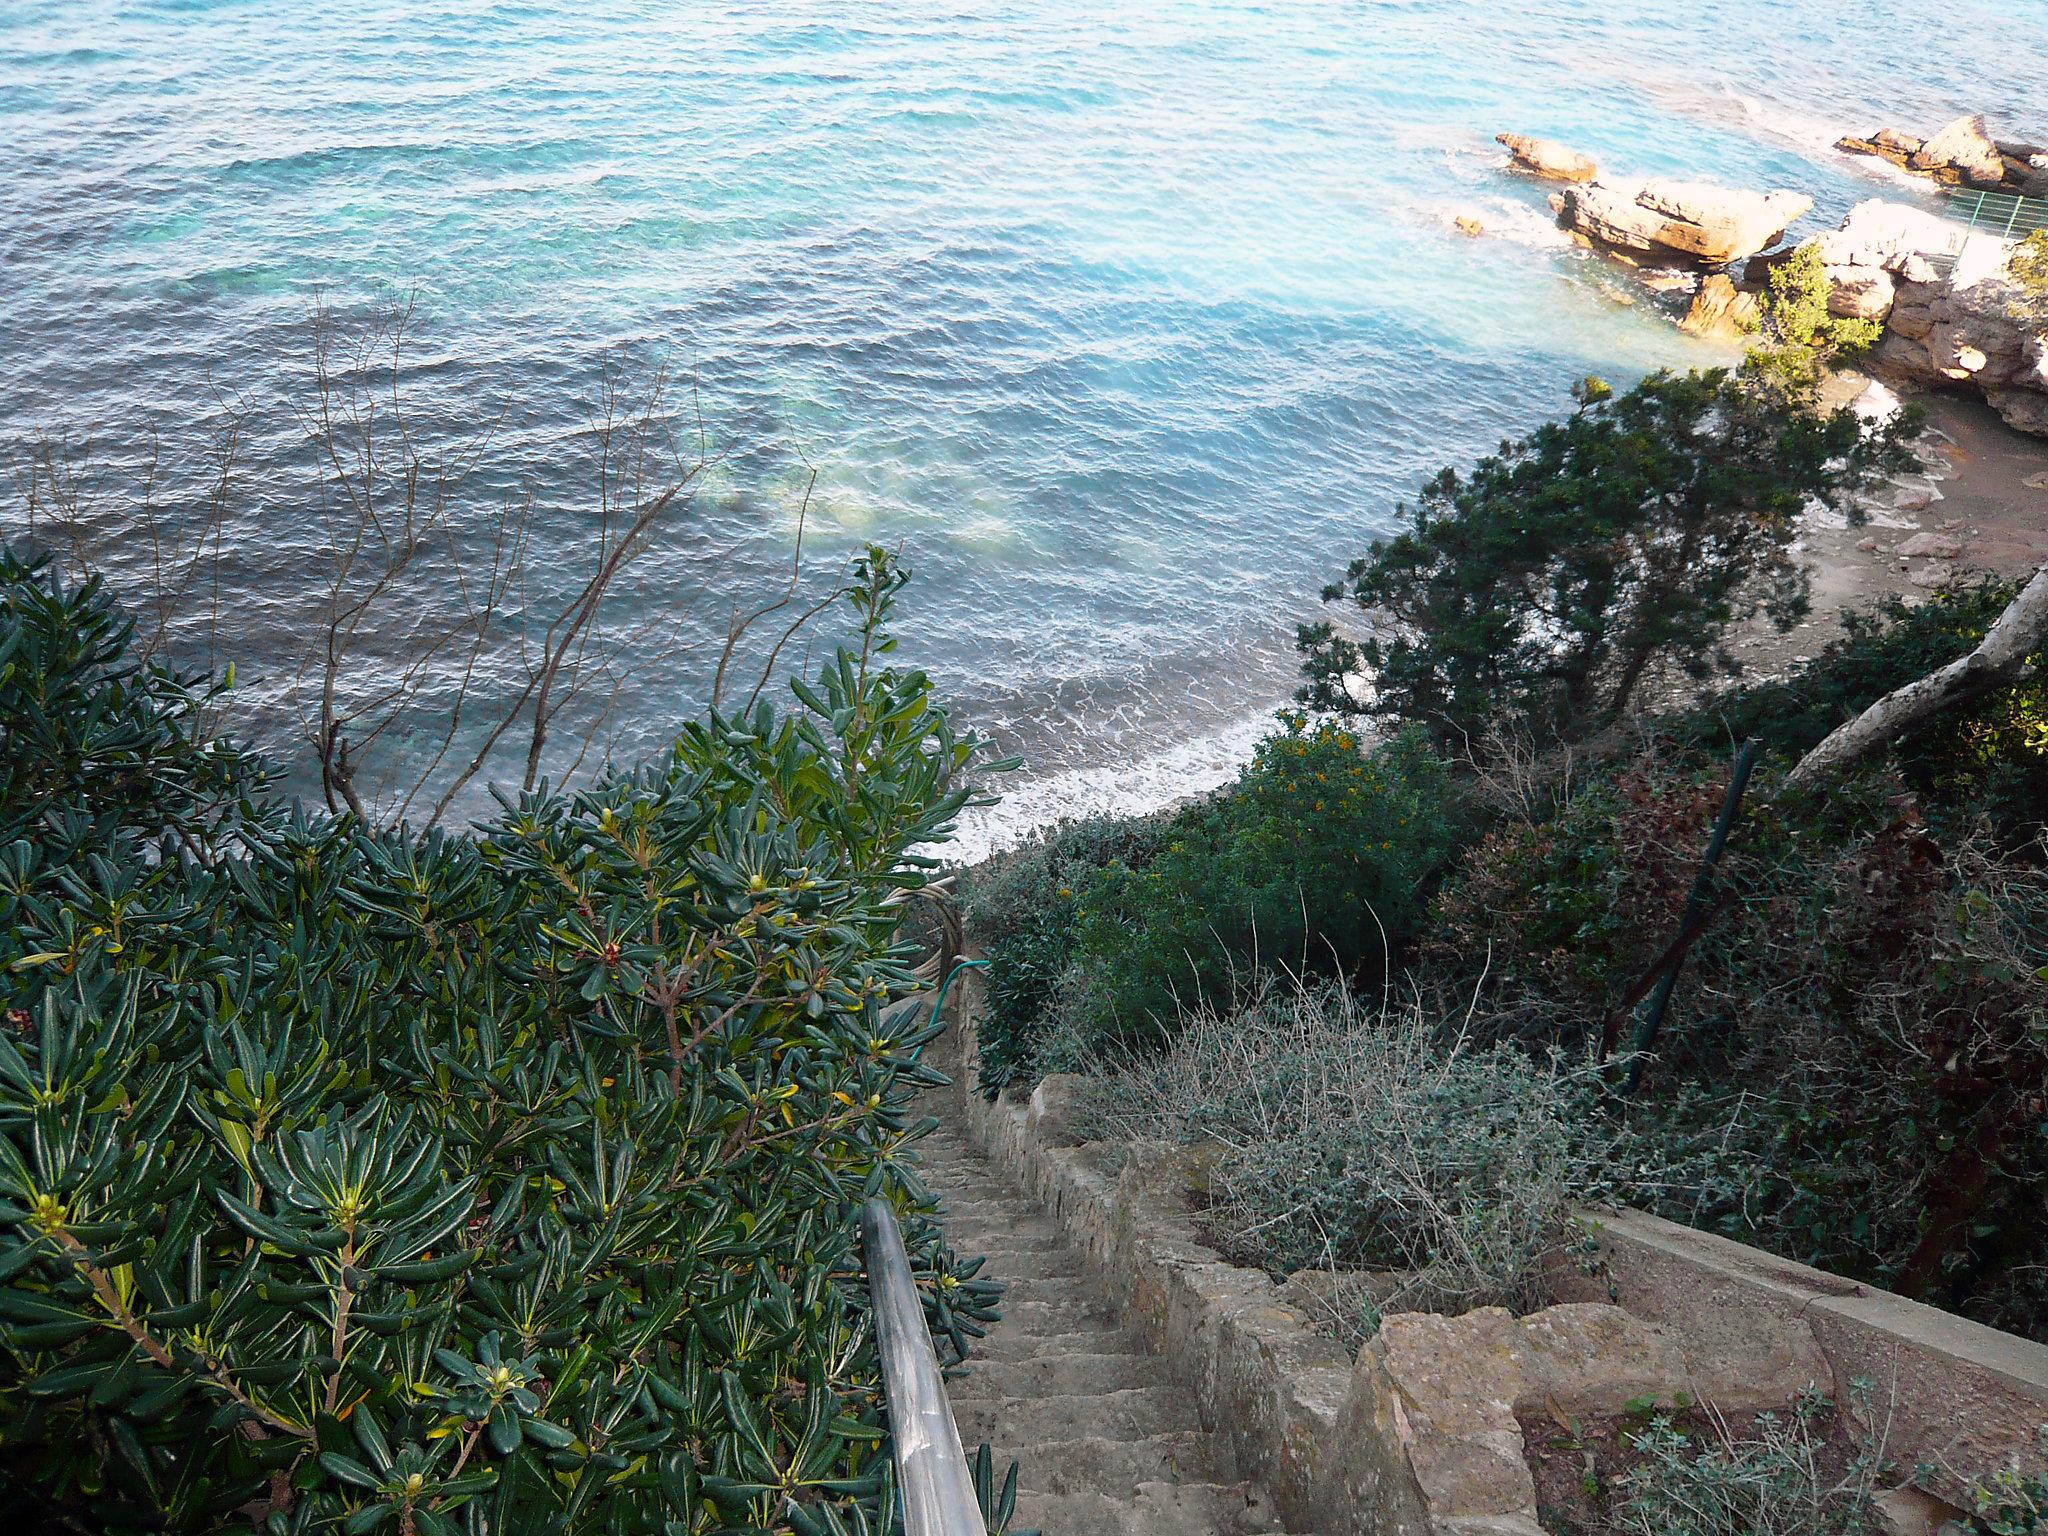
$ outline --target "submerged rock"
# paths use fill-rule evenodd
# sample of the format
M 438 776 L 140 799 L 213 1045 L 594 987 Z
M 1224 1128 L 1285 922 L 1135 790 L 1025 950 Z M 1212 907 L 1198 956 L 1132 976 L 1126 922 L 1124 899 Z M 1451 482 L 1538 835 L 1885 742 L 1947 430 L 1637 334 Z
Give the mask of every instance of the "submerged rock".
M 1509 150 L 1515 168 L 1542 178 L 1571 182 L 1589 182 L 1597 177 L 1597 166 L 1591 159 L 1554 141 L 1510 133 L 1500 133 L 1495 140 Z
M 1622 250 L 1689 259 L 1703 265 L 1716 266 L 1749 257 L 1777 243 L 1787 228 L 1813 206 L 1810 197 L 1785 190 L 1759 194 L 1711 184 L 1654 179 L 1619 183 L 1597 181 L 1568 188 L 1551 199 L 1562 223 L 1579 236 Z

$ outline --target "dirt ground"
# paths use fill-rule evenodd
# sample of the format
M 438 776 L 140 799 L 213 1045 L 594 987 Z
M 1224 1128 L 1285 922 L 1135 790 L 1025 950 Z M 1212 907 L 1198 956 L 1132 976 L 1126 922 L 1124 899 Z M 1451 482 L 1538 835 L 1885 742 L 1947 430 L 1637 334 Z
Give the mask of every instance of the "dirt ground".
M 1785 634 L 1762 624 L 1730 645 L 1751 676 L 1771 675 L 1816 653 L 1840 632 L 1840 611 L 1871 606 L 1890 594 L 1918 602 L 1945 582 L 1983 570 L 2006 576 L 2028 575 L 2048 560 L 2048 440 L 2015 432 L 1981 401 L 1957 395 L 1914 396 L 1928 416 L 1929 432 L 1920 445 L 1924 473 L 1907 477 L 1865 503 L 1868 521 L 1859 526 L 1826 514 L 1809 515 L 1801 538 L 1803 552 L 1813 564 L 1811 617 Z M 1852 394 L 1863 386 L 1857 379 L 1841 393 Z M 1908 553 L 1932 544 L 1937 553 Z M 1914 546 L 1916 535 L 1932 536 Z

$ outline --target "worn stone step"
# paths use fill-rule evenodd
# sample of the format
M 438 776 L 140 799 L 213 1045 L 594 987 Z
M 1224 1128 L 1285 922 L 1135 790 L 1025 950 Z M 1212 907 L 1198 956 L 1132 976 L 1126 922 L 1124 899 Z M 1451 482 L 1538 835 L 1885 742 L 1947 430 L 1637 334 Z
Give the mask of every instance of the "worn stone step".
M 1052 1241 L 1052 1234 L 1043 1230 L 1008 1226 L 981 1220 L 958 1221 L 942 1215 L 939 1223 L 949 1245 L 958 1253 L 971 1253 L 986 1248 L 998 1248 L 1039 1240 Z
M 1040 1529 L 1050 1536 L 1177 1536 L 1248 1536 L 1276 1529 L 1274 1514 L 1262 1496 L 1242 1485 L 1157 1480 L 1139 1483 L 1130 1493 L 1121 1495 L 1089 1490 L 1058 1494 L 1022 1494 L 1018 1498 L 1015 1525 Z
M 1029 1448 L 1045 1441 L 1102 1437 L 1119 1441 L 1145 1438 L 1190 1427 L 1186 1394 L 1163 1385 L 1068 1397 L 985 1398 L 954 1401 L 954 1408 L 963 1442 L 1023 1447 L 1019 1460 L 1029 1460 Z
M 1021 1233 L 1009 1231 L 974 1221 L 955 1223 L 940 1217 L 940 1231 L 946 1232 L 946 1241 L 955 1253 L 963 1253 L 970 1256 L 1038 1237 L 1038 1233 Z M 1047 1238 L 1047 1245 L 1035 1250 L 1044 1255 L 1061 1254 L 1061 1246 Z
M 1008 1314 L 988 1326 L 988 1336 L 975 1342 L 970 1364 L 995 1363 L 1011 1364 L 1068 1354 L 1116 1353 L 1145 1354 L 1144 1350 L 1120 1331 L 1107 1329 L 1099 1322 L 1058 1330 L 1032 1330 Z
M 1057 1242 L 1063 1235 L 1051 1221 L 1024 1207 L 1013 1205 L 1002 1206 L 984 1205 L 974 1206 L 943 1200 L 936 1217 L 950 1240 L 958 1242 L 966 1233 L 997 1244 L 1009 1239 Z
M 1092 1308 L 1099 1309 L 1100 1294 L 1091 1282 L 1079 1276 L 1048 1275 L 1041 1271 L 1026 1273 L 1014 1271 L 1004 1277 L 1006 1303 L 1014 1305 L 1029 1302 L 1041 1302 L 1054 1305 L 1065 1304 L 1084 1312 Z
M 1078 1259 L 1059 1253 L 1025 1256 L 1014 1253 L 997 1253 L 978 1248 L 970 1250 L 956 1250 L 957 1257 L 964 1263 L 978 1257 L 986 1260 L 975 1276 L 1006 1282 L 1025 1276 L 1031 1276 L 1075 1282 L 1090 1282 L 1086 1270 Z
M 1000 1305 L 1004 1323 L 1030 1334 L 1059 1334 L 1108 1328 L 1116 1325 L 1117 1319 L 1106 1303 L 1094 1302 L 1083 1305 L 1066 1302 L 1018 1301 Z
M 948 1384 L 949 1395 L 956 1403 L 992 1397 L 1007 1398 L 1074 1396 L 1149 1387 L 1160 1383 L 1160 1362 L 1152 1356 L 1115 1351 L 1042 1354 L 1026 1360 L 1002 1361 L 970 1358 L 968 1373 Z M 1095 1338 L 1092 1343 L 1116 1342 Z
M 1142 1438 L 1126 1439 L 1087 1438 L 1032 1444 L 1019 1459 L 1019 1494 L 1064 1494 L 1093 1491 L 1130 1497 L 1141 1484 L 1155 1481 L 1204 1483 L 1211 1474 L 1209 1437 L 1198 1430 L 1182 1429 Z

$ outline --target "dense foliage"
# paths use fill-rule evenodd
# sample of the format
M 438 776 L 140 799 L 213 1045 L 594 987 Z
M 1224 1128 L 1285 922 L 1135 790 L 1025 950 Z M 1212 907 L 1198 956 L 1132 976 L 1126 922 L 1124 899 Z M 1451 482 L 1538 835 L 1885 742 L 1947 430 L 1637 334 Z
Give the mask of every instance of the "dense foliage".
M 1792 758 L 1815 746 L 1835 727 L 1890 692 L 1969 652 L 2020 590 L 2020 582 L 1982 577 L 1945 589 L 1937 599 L 1912 606 L 1890 596 L 1868 610 L 1843 614 L 1844 637 L 1786 677 L 1734 690 L 1667 722 L 1673 736 L 1686 744 L 1713 747 L 1751 738 Z M 1986 828 L 2022 847 L 2036 840 L 2048 805 L 2048 676 L 2038 662 L 2030 676 L 1891 744 L 1890 760 L 1937 824 L 1981 817 Z
M 1360 609 L 1370 632 L 1353 639 L 1328 622 L 1302 627 L 1306 703 L 1345 713 L 1368 712 L 1416 724 L 1447 741 L 1478 736 L 1499 717 L 1515 717 L 1543 735 L 1582 736 L 1616 720 L 1639 699 L 1646 680 L 1666 668 L 1696 679 L 1734 670 L 1722 640 L 1731 623 L 1761 614 L 1782 628 L 1806 610 L 1806 576 L 1791 552 L 1798 515 L 1811 499 L 1835 503 L 1902 459 L 1910 419 L 1871 429 L 1847 409 L 1823 416 L 1787 409 L 1782 397 L 1717 372 L 1652 376 L 1620 396 L 1592 379 L 1576 390 L 1577 411 L 1503 447 L 1465 474 L 1445 468 L 1403 512 L 1408 527 L 1358 560 L 1322 595 Z
M 1792 400 L 1807 400 L 1817 391 L 1829 368 L 1850 360 L 1875 345 L 1883 334 L 1883 321 L 1837 316 L 1831 310 L 1832 285 L 1819 244 L 1808 241 L 1773 263 L 1761 305 L 1759 335 L 1744 357 L 1744 375 L 1771 393 Z
M 1714 915 L 1688 953 L 1647 1090 L 1619 1121 L 1634 1148 L 1623 1160 L 1651 1172 L 1628 1195 L 1651 1209 L 2030 1333 L 2048 1327 L 2041 1189 L 2048 1186 L 2048 882 L 2041 841 L 2048 799 L 2014 790 L 2048 778 L 2037 681 L 1993 695 L 1818 796 L 1752 794 L 1716 884 Z M 2002 604 L 1997 585 L 1856 619 L 1845 638 L 1785 680 L 1730 694 L 1711 709 L 1648 728 L 1631 749 L 1533 813 L 1504 816 L 1445 886 L 1426 960 L 1434 976 L 1475 979 L 1483 952 L 1490 1000 L 1479 1027 L 1527 1045 L 1593 1050 L 1673 937 L 1728 776 L 1715 736 L 1732 729 L 1793 755 L 1890 687 L 1971 649 Z
M 1289 715 L 1230 786 L 1139 832 L 1100 824 L 999 864 L 972 887 L 969 912 L 992 946 L 989 985 L 998 1007 L 982 1026 L 988 1090 L 1090 1057 L 1151 1050 L 1169 1038 L 1184 1009 L 1227 1008 L 1262 985 L 1262 967 L 1331 975 L 1383 967 L 1391 952 L 1414 936 L 1430 883 L 1447 864 L 1454 844 L 1453 797 L 1443 765 L 1422 741 L 1403 735 L 1368 751 L 1348 728 Z
M 385 834 L 263 798 L 263 764 L 203 728 L 210 688 L 130 658 L 127 630 L 96 583 L 67 591 L 36 561 L 0 558 L 0 925 L 11 941 L 0 983 L 0 1474 L 18 1514 L 36 1524 L 109 1531 L 211 1531 L 245 1520 L 273 1532 L 885 1530 L 892 1496 L 855 1230 L 858 1201 L 879 1191 L 898 1203 L 935 1324 L 962 1348 L 991 1291 L 945 1249 L 906 1161 L 922 1032 L 878 1028 L 881 1006 L 913 984 L 896 916 L 929 867 L 912 849 L 942 835 L 963 803 L 976 742 L 953 733 L 922 675 L 886 666 L 888 614 L 903 574 L 877 552 L 858 566 L 850 597 L 861 642 L 797 688 L 797 707 L 694 722 L 664 761 L 575 794 L 526 796 L 474 836 Z
M 988 960 L 979 1019 L 979 1087 L 992 1095 L 1018 1080 L 1032 1081 L 1045 1070 L 1080 1064 L 1058 1056 L 1066 1041 L 1058 1037 L 1056 1014 L 1074 962 L 1083 909 L 1079 897 L 1106 867 L 1143 868 L 1157 852 L 1165 822 L 1116 818 L 1097 818 L 1061 824 L 1041 833 L 969 878 L 965 893 L 965 916 Z
M 2011 596 L 2011 584 L 1988 581 L 1850 617 L 1842 639 L 1786 676 L 1580 743 L 1546 748 L 1528 718 L 1463 747 L 1456 770 L 1405 740 L 1375 750 L 1368 810 L 1323 792 L 1342 729 L 1302 724 L 1272 742 L 1240 784 L 1141 840 L 1150 859 L 1008 889 L 1007 933 L 1057 913 L 1060 962 L 1012 981 L 1014 1017 L 1052 1019 L 1055 1042 L 1114 996 L 1129 1010 L 1077 1038 L 1154 1053 L 1044 1049 L 1045 1035 L 1016 1037 L 1015 1070 L 1116 1069 L 1120 1083 L 1182 1108 L 1146 1132 L 1210 1142 L 1216 1240 L 1269 1267 L 1377 1268 L 1399 1251 L 1419 1276 L 1443 1275 L 1438 1256 L 1469 1245 L 1439 1219 L 1489 1208 L 1511 1232 L 1531 1190 L 1597 1192 L 2037 1337 L 2048 1336 L 2048 867 L 2048 711 L 2041 672 L 1975 699 L 1819 793 L 1782 792 L 1783 773 L 1798 755 L 1883 694 L 1972 650 Z M 1453 1176 L 1472 1140 L 1527 1127 L 1502 1050 L 1538 1074 L 1628 1048 L 1648 984 L 1679 932 L 1741 739 L 1765 749 L 1633 1096 L 1618 1065 L 1561 1109 L 1578 1164 L 1563 1184 L 1535 1176 L 1546 1158 L 1522 1157 L 1529 1179 L 1498 1187 Z M 1332 1082 L 1385 1022 L 1313 1034 L 1274 1026 L 1259 969 L 1317 959 L 1369 996 L 1387 982 L 1419 1032 L 1499 1098 L 1451 1079 L 1402 1095 L 1403 1073 L 1375 1066 L 1373 1086 L 1281 1097 L 1317 1124 L 1282 1123 L 1265 1083 Z M 1274 805 L 1295 807 L 1279 861 L 1261 861 L 1266 842 L 1200 830 L 1252 826 Z M 1275 906 L 1294 882 L 1295 926 L 1262 917 L 1258 948 L 1238 918 L 1253 890 Z M 1350 1134 L 1338 1102 L 1376 1105 L 1371 1125 L 1404 1127 L 1389 1144 Z M 1402 1177 L 1428 1179 L 1433 1156 L 1457 1193 L 1401 1200 Z M 1413 1161 L 1388 1169 L 1375 1159 L 1391 1147 Z M 1112 846 L 1115 827 L 1096 826 L 1089 846 Z

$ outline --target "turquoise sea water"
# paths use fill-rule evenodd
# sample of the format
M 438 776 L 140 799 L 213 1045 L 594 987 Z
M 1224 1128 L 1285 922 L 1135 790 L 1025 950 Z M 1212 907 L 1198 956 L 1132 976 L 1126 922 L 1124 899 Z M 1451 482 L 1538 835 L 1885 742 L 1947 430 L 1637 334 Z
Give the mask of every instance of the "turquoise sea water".
M 715 619 L 688 592 L 763 583 L 788 557 L 806 464 L 818 470 L 807 548 L 821 570 L 870 539 L 901 547 L 914 569 L 905 652 L 936 670 L 961 714 L 1028 758 L 1016 815 L 1117 795 L 1152 798 L 1241 749 L 1243 725 L 1291 688 L 1291 627 L 1418 479 L 1558 410 L 1573 378 L 1720 360 L 1548 228 L 1540 187 L 1503 176 L 1494 131 L 1553 133 L 1616 169 L 1811 191 L 1816 229 L 1872 194 L 1924 200 L 1925 189 L 1827 148 L 1838 133 L 1986 110 L 2000 129 L 2048 136 L 2048 2 L 1963 0 L 1939 10 L 1903 0 L 1290 3 L 657 4 L 642 0 L 510 4 L 0 3 L 0 443 L 54 424 L 97 440 L 117 482 L 138 473 L 149 428 L 162 426 L 176 495 L 194 496 L 205 466 L 177 430 L 228 391 L 256 411 L 247 483 L 237 488 L 223 587 L 244 671 L 276 682 L 304 606 L 317 527 L 293 478 L 315 305 L 346 326 L 410 296 L 417 334 L 405 387 L 430 434 L 496 421 L 490 469 L 457 489 L 463 537 L 484 539 L 511 478 L 531 486 L 544 527 L 566 536 L 591 515 L 582 428 L 607 359 L 690 379 L 723 463 L 687 535 L 634 573 L 616 611 L 620 644 L 674 627 L 701 639 Z M 703 689 L 703 649 L 647 674 L 621 699 L 624 752 L 663 738 Z M 1450 230 L 1462 210 L 1490 227 L 1477 241 Z

